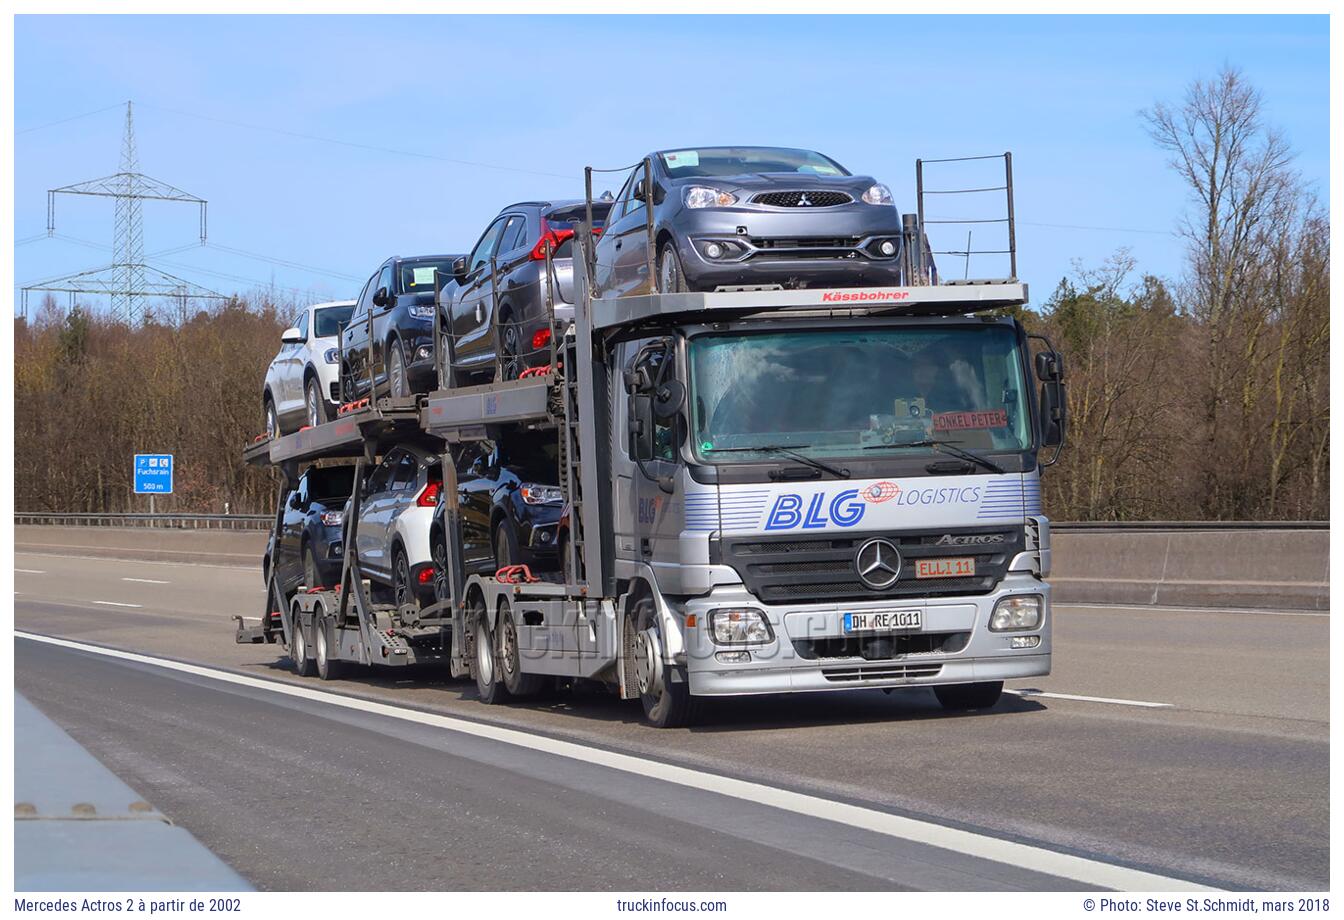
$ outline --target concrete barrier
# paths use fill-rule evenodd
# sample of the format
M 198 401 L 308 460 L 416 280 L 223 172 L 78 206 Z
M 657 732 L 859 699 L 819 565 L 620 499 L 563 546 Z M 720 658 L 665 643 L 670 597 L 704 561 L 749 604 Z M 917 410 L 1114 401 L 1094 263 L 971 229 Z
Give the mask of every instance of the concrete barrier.
M 1319 530 L 1236 530 L 1182 531 L 1101 531 L 1054 533 L 1052 576 L 1057 603 L 1086 603 L 1328 610 L 1329 604 L 1329 531 Z
M 1057 603 L 1085 603 L 1325 610 L 1329 607 L 1329 531 L 1320 530 L 1219 530 L 1203 531 L 1069 531 L 1053 533 L 1053 581 Z M 259 566 L 268 539 L 264 533 L 191 531 L 16 525 L 16 550 L 148 560 Z

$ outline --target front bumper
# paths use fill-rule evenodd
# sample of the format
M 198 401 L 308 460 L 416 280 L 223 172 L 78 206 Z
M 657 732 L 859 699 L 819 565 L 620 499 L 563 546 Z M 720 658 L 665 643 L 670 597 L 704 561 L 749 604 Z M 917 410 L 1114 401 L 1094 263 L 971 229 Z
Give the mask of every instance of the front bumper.
M 803 213 L 745 208 L 685 210 L 678 213 L 673 227 L 678 254 L 688 283 L 698 290 L 726 285 L 777 284 L 788 287 L 886 286 L 900 283 L 900 217 L 895 208 L 857 204 Z M 711 241 L 731 246 L 732 254 L 711 260 L 703 249 Z M 890 240 L 897 248 L 889 257 L 880 253 L 881 242 Z
M 1026 573 L 1012 573 L 991 593 L 977 596 L 769 606 L 759 603 L 741 586 L 717 588 L 707 596 L 694 598 L 679 608 L 682 616 L 696 614 L 697 626 L 684 630 L 686 664 L 692 694 L 714 696 L 957 684 L 1041 676 L 1051 672 L 1051 618 L 1050 585 Z M 919 631 L 891 633 L 895 652 L 888 657 L 836 656 L 835 649 L 847 637 L 843 630 L 844 612 L 920 609 L 923 623 Z M 708 612 L 719 607 L 752 607 L 764 611 L 774 636 L 768 643 L 755 646 L 720 646 L 711 642 Z M 990 632 L 988 625 L 994 606 L 1003 597 L 1035 593 L 1043 598 L 1043 619 L 1038 629 L 1014 632 Z M 719 653 L 749 651 L 750 661 L 728 663 L 718 658 Z M 1035 648 L 1012 649 L 1013 637 L 1039 637 Z M 901 652 L 894 637 L 908 637 L 910 652 Z

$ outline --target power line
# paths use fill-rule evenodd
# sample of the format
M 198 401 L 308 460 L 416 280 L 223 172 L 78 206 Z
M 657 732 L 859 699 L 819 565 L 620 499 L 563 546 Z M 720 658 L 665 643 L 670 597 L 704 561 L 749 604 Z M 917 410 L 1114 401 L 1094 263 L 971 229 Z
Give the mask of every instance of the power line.
M 105 112 L 120 108 L 123 103 L 116 103 L 116 104 L 90 112 L 72 116 L 54 121 L 18 130 L 15 133 L 16 135 L 51 127 Z
M 1022 221 L 1017 221 L 1017 225 L 1062 229 L 1145 234 L 1172 236 L 1178 235 L 1173 231 L 1166 231 L 1149 229 L 1093 226 L 1034 222 Z
M 226 246 L 216 243 L 210 242 L 205 244 L 208 248 L 217 250 L 231 254 L 243 256 L 286 267 L 294 268 L 331 276 L 350 281 L 362 281 L 361 277 L 345 273 L 278 258 L 233 247 Z
M 221 124 L 354 148 L 451 163 L 461 165 L 507 172 L 567 179 L 577 181 L 576 176 L 482 162 L 459 159 L 424 152 L 391 148 L 335 138 L 326 137 L 285 129 L 253 124 L 192 112 L 188 112 L 142 103 L 142 107 L 152 108 L 169 114 L 215 122 Z

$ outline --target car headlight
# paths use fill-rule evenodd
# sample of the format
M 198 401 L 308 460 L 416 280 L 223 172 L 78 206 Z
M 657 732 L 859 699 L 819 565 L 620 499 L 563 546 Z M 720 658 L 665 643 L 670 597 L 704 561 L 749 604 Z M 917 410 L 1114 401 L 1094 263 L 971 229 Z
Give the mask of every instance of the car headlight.
M 998 632 L 1037 629 L 1041 624 L 1043 608 L 1042 596 L 1037 595 L 1003 597 L 995 606 L 990 621 L 990 630 Z
M 338 526 L 343 524 L 344 516 L 344 512 L 339 510 L 329 510 L 321 513 L 320 518 L 323 525 L 330 526 Z
M 422 319 L 432 319 L 437 306 L 433 304 L 413 304 L 408 307 L 408 312 L 410 316 Z
M 729 192 L 715 188 L 696 186 L 690 186 L 685 191 L 684 199 L 686 207 L 694 209 L 731 206 L 737 202 L 736 196 Z
M 556 486 L 526 483 L 521 485 L 520 492 L 524 502 L 530 505 L 553 504 L 563 504 L 563 495 L 560 488 Z
M 861 198 L 866 203 L 874 205 L 893 205 L 893 199 L 890 190 L 884 185 L 879 183 L 872 186 L 864 192 Z
M 710 636 L 715 644 L 724 645 L 744 645 L 768 643 L 773 640 L 773 632 L 765 616 L 764 612 L 753 608 L 724 608 L 709 611 Z
M 324 354 L 324 359 L 326 363 L 331 364 L 339 363 L 340 349 L 334 347 L 326 350 Z

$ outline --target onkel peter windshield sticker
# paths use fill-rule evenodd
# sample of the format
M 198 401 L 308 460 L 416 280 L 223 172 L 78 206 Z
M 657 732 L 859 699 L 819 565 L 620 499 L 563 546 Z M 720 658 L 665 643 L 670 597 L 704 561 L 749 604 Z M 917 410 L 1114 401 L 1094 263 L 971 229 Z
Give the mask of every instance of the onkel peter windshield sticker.
M 993 410 L 955 411 L 932 414 L 933 430 L 938 431 L 946 431 L 976 429 L 1005 428 L 1008 424 L 1006 409 L 991 409 Z
M 422 267 L 417 266 L 413 268 L 413 286 L 428 285 L 434 285 L 434 280 L 435 266 Z
M 699 160 L 698 151 L 692 150 L 665 153 L 663 156 L 667 166 L 670 170 L 682 167 L 695 167 L 699 165 Z

